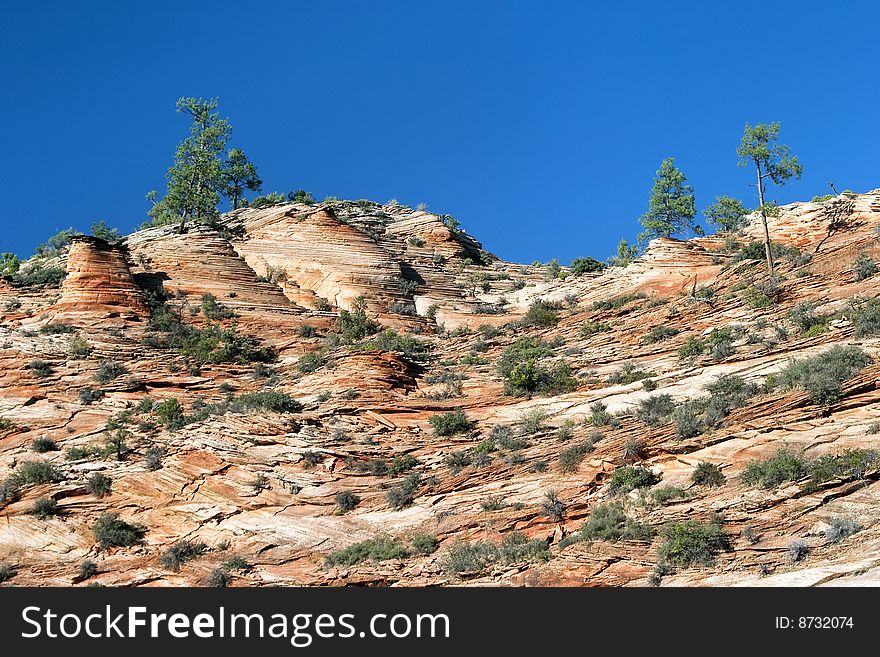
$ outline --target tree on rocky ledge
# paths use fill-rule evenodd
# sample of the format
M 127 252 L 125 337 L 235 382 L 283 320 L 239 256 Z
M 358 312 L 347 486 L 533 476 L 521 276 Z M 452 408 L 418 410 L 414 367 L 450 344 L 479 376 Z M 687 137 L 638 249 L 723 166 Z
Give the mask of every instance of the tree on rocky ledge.
M 686 182 L 686 177 L 674 164 L 674 159 L 670 157 L 663 160 L 656 174 L 649 200 L 649 209 L 640 220 L 645 230 L 640 236 L 640 241 L 654 237 L 670 237 L 674 234 L 691 231 L 698 235 L 703 233 L 702 229 L 693 221 L 696 214 L 695 202 L 693 190 Z
M 166 175 L 168 181 L 165 196 L 159 200 L 155 189 L 146 196 L 154 204 L 148 213 L 152 220 L 152 225 L 179 223 L 180 232 L 184 232 L 188 221 L 211 224 L 219 217 L 218 206 L 221 194 L 229 198 L 233 209 L 240 205 L 245 190 L 257 191 L 262 184 L 254 166 L 240 149 L 231 149 L 225 161 L 223 155 L 232 130 L 228 120 L 220 117 L 217 111 L 219 99 L 181 98 L 177 102 L 177 111 L 190 117 L 192 121 L 190 135 L 178 145 L 173 163 Z
M 799 179 L 802 173 L 802 168 L 796 156 L 791 155 L 789 147 L 778 143 L 780 123 L 774 122 L 770 124 L 745 125 L 744 132 L 741 143 L 736 152 L 740 159 L 738 165 L 743 167 L 753 164 L 756 172 L 759 203 L 758 211 L 763 223 L 765 253 L 769 275 L 773 275 L 774 265 L 768 226 L 768 216 L 772 216 L 778 212 L 776 206 L 765 203 L 765 178 L 782 187 L 787 180 L 793 177 Z

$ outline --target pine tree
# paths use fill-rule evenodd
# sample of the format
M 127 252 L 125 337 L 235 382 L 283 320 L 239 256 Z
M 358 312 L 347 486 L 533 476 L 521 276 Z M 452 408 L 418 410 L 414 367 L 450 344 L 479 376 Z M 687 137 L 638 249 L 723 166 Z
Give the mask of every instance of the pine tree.
M 714 204 L 707 206 L 704 210 L 704 215 L 708 223 L 713 225 L 720 231 L 735 231 L 739 229 L 745 221 L 745 217 L 748 211 L 738 199 L 727 196 L 718 196 Z
M 696 234 L 702 234 L 702 229 L 693 221 L 696 211 L 693 190 L 686 182 L 686 176 L 675 167 L 673 158 L 665 158 L 658 169 L 650 195 L 648 211 L 640 220 L 645 229 L 640 239 L 649 239 L 653 237 L 670 237 L 675 234 L 692 231 Z
M 242 149 L 231 149 L 228 153 L 227 158 L 223 165 L 223 174 L 224 180 L 223 193 L 230 201 L 233 210 L 239 208 L 244 198 L 244 190 L 259 192 L 262 186 L 262 182 L 257 173 L 255 165 L 249 160 Z
M 177 111 L 190 117 L 192 121 L 190 135 L 181 142 L 176 151 L 174 162 L 166 175 L 168 182 L 165 196 L 157 202 L 157 193 L 153 190 L 146 197 L 154 203 L 149 212 L 155 226 L 179 222 L 181 232 L 185 232 L 187 220 L 199 223 L 213 223 L 218 217 L 219 194 L 224 188 L 225 181 L 223 164 L 221 158 L 231 134 L 231 127 L 228 120 L 220 118 L 217 112 L 218 99 L 207 100 L 191 98 L 180 98 L 177 102 Z
M 792 177 L 799 179 L 802 173 L 802 168 L 796 156 L 791 155 L 789 147 L 778 143 L 780 124 L 776 122 L 769 124 L 745 125 L 744 133 L 736 152 L 740 159 L 738 166 L 743 167 L 753 163 L 756 173 L 760 215 L 763 222 L 765 254 L 769 273 L 772 277 L 774 265 L 767 218 L 777 213 L 775 206 L 765 203 L 765 180 L 768 179 L 781 187 Z

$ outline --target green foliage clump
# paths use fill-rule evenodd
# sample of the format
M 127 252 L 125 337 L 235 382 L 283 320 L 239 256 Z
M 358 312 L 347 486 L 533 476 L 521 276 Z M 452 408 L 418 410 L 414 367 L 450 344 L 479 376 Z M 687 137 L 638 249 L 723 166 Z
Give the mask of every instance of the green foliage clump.
M 404 559 L 409 556 L 409 551 L 399 540 L 383 536 L 366 540 L 351 545 L 343 549 L 332 552 L 325 557 L 325 564 L 329 567 L 340 565 L 351 566 L 367 561 L 378 562 L 394 559 Z
M 419 533 L 412 537 L 411 543 L 414 553 L 420 555 L 426 555 L 434 553 L 438 546 L 438 541 L 434 535 Z
M 543 365 L 541 361 L 552 353 L 552 348 L 548 343 L 531 336 L 524 336 L 506 349 L 499 358 L 496 365 L 498 373 L 505 379 L 505 394 L 518 396 L 525 395 L 530 396 L 535 393 L 548 394 L 557 394 L 570 391 L 577 386 L 577 381 L 572 375 L 569 365 L 563 359 L 550 366 Z
M 659 325 L 652 328 L 643 338 L 642 342 L 645 344 L 652 344 L 667 340 L 677 335 L 681 331 L 673 327 L 663 325 Z
M 561 306 L 558 302 L 551 302 L 543 300 L 536 300 L 529 308 L 527 312 L 521 321 L 522 326 L 547 327 L 551 327 L 556 325 L 559 320 L 558 314 Z
M 744 224 L 747 211 L 742 202 L 735 198 L 727 196 L 718 196 L 715 203 L 708 206 L 704 209 L 704 215 L 709 223 L 716 227 L 719 231 L 730 232 L 738 231 Z
M 421 484 L 421 476 L 416 472 L 410 472 L 401 483 L 389 489 L 385 495 L 390 507 L 394 510 L 400 510 L 409 506 L 414 502 L 416 492 Z
M 208 551 L 208 547 L 205 543 L 199 542 L 194 542 L 184 539 L 176 542 L 163 553 L 158 560 L 160 564 L 173 571 L 179 571 L 181 566 L 186 562 L 194 559 Z
M 213 294 L 209 293 L 202 293 L 200 309 L 202 313 L 207 319 L 214 320 L 220 320 L 229 319 L 235 316 L 234 312 L 226 306 L 218 302 Z
M 364 345 L 364 348 L 368 349 L 373 347 L 385 351 L 402 353 L 408 359 L 416 362 L 424 360 L 430 352 L 430 345 L 426 342 L 418 339 L 411 335 L 402 335 L 391 329 L 386 329 L 377 335 L 374 339 Z
M 226 406 L 232 412 L 242 412 L 250 410 L 258 410 L 266 412 L 287 413 L 292 413 L 301 411 L 303 407 L 302 403 L 285 393 L 275 390 L 270 391 L 260 391 L 243 394 L 228 401 Z
M 343 513 L 353 510 L 360 503 L 361 498 L 352 491 L 348 490 L 344 490 L 337 493 L 334 498 L 337 508 Z
M 30 512 L 41 519 L 45 519 L 51 516 L 61 515 L 62 511 L 56 499 L 47 497 L 40 497 L 35 502 Z
M 880 335 L 880 299 L 871 299 L 865 303 L 854 305 L 851 315 L 855 331 L 855 336 L 859 338 L 869 336 Z
M 857 281 L 863 281 L 873 276 L 877 273 L 878 269 L 876 261 L 865 254 L 860 254 L 853 263 L 853 271 Z
M 704 354 L 706 350 L 706 343 L 702 338 L 694 336 L 689 336 L 685 342 L 678 350 L 678 356 L 683 360 L 697 357 Z
M 782 483 L 790 481 L 796 481 L 806 476 L 808 469 L 808 461 L 802 453 L 789 448 L 781 448 L 772 456 L 762 461 L 751 461 L 747 466 L 742 475 L 742 480 L 748 485 L 758 485 L 766 489 L 771 489 Z
M 830 404 L 843 397 L 842 384 L 873 361 L 860 347 L 849 345 L 836 345 L 827 351 L 816 356 L 790 362 L 776 377 L 777 384 L 784 389 L 801 389 L 807 391 L 815 403 Z
M 593 451 L 594 447 L 593 442 L 588 440 L 568 447 L 559 454 L 558 461 L 558 467 L 561 472 L 567 473 L 574 472 L 583 460 L 587 454 Z
M 606 266 L 605 264 L 591 257 L 575 257 L 570 264 L 570 270 L 573 275 L 578 276 L 587 273 L 595 272 L 603 270 Z
M 630 362 L 623 364 L 620 368 L 607 377 L 606 382 L 612 385 L 626 385 L 652 377 L 654 373 L 643 369 L 639 366 Z
M 52 464 L 46 461 L 25 461 L 17 465 L 10 476 L 6 480 L 6 484 L 12 488 L 20 488 L 26 486 L 46 484 L 60 481 L 63 477 L 61 472 Z
M 39 453 L 42 453 L 54 451 L 58 451 L 58 444 L 52 439 L 44 436 L 33 439 L 31 446 L 32 451 Z
M 622 502 L 613 502 L 611 503 L 598 505 L 591 510 L 589 517 L 580 530 L 580 539 L 589 541 L 598 540 L 613 542 L 625 540 L 650 541 L 654 534 L 654 529 L 650 525 L 639 522 L 627 516 Z
M 366 313 L 367 307 L 366 300 L 362 297 L 357 297 L 354 302 L 351 311 L 342 309 L 337 319 L 337 329 L 341 335 L 343 340 L 350 343 L 358 341 L 379 331 L 380 326 L 368 318 Z
M 443 561 L 442 566 L 447 573 L 454 574 L 473 573 L 480 572 L 497 562 L 508 564 L 529 561 L 547 561 L 550 556 L 546 541 L 539 539 L 529 539 L 520 532 L 513 532 L 502 539 L 501 543 L 495 544 L 484 541 L 478 541 L 470 543 L 459 540 L 455 541 Z
M 121 364 L 114 361 L 107 360 L 101 362 L 95 375 L 95 380 L 99 382 L 106 383 L 126 374 L 127 374 L 127 369 Z
M 721 520 L 715 516 L 707 524 L 692 520 L 670 523 L 662 529 L 661 534 L 663 541 L 658 550 L 660 559 L 674 566 L 683 567 L 694 565 L 711 565 L 717 553 L 730 549 L 730 542 L 722 527 Z
M 691 476 L 691 480 L 698 485 L 713 487 L 724 485 L 726 479 L 718 465 L 703 461 L 699 463 Z
M 595 301 L 592 306 L 592 310 L 617 310 L 634 301 L 644 300 L 648 298 L 646 294 L 640 292 L 636 293 L 631 293 L 605 300 L 599 301 Z
M 447 413 L 432 416 L 428 421 L 438 436 L 448 436 L 460 433 L 465 433 L 473 428 L 473 422 L 470 421 L 462 410 L 458 409 Z
M 789 320 L 796 326 L 801 334 L 811 336 L 827 330 L 828 323 L 832 315 L 821 315 L 816 313 L 816 307 L 815 303 L 807 301 L 800 304 L 790 311 L 788 315 Z
M 626 466 L 617 469 L 613 472 L 609 482 L 609 492 L 613 495 L 624 495 L 635 489 L 652 486 L 660 480 L 658 476 L 648 469 L 640 466 Z
M 639 419 L 647 425 L 654 427 L 659 426 L 667 422 L 675 409 L 675 403 L 670 394 L 658 394 L 646 398 L 640 401 L 636 414 Z
M 60 323 L 49 323 L 40 327 L 40 333 L 45 335 L 64 334 L 73 333 L 76 331 L 75 327 L 68 324 Z
M 92 531 L 101 548 L 106 549 L 112 547 L 128 547 L 142 542 L 144 536 L 147 530 L 145 526 L 126 522 L 120 518 L 118 513 L 108 512 L 100 515 L 92 526 Z
M 606 323 L 588 321 L 583 323 L 580 329 L 580 335 L 583 337 L 590 337 L 596 334 L 609 331 L 611 327 Z
M 88 492 L 97 497 L 100 498 L 110 494 L 112 490 L 112 478 L 100 472 L 97 472 L 90 475 L 86 482 L 85 488 Z
M 45 378 L 49 376 L 53 373 L 54 369 L 50 362 L 40 359 L 34 359 L 27 363 L 27 369 L 32 372 L 35 377 L 40 378 Z

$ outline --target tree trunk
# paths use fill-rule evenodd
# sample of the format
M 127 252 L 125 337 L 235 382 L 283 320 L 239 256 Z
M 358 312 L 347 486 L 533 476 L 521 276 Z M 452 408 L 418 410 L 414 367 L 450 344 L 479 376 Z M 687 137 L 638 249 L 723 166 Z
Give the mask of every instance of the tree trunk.
M 760 210 L 764 232 L 764 241 L 765 253 L 768 269 L 768 276 L 772 278 L 774 271 L 774 263 L 768 226 L 768 221 L 765 208 L 763 184 L 763 177 L 759 166 L 756 162 L 757 176 L 757 182 L 760 206 Z

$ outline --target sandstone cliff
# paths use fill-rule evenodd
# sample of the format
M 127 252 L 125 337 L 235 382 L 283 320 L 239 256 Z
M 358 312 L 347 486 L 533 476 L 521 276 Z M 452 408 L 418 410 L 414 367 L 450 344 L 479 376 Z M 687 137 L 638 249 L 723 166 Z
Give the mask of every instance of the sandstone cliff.
M 20 483 L 0 500 L 0 562 L 16 566 L 12 585 L 71 585 L 83 560 L 97 563 L 96 581 L 108 585 L 199 585 L 234 554 L 252 567 L 230 571 L 233 586 L 374 584 L 637 585 L 834 585 L 880 583 L 880 510 L 877 462 L 868 457 L 860 470 L 812 480 L 808 471 L 767 488 L 743 480 L 745 469 L 786 447 L 810 460 L 878 449 L 880 338 L 854 326 L 877 293 L 878 275 L 858 276 L 853 263 L 879 259 L 880 190 L 858 196 L 785 206 L 769 227 L 779 251 L 779 279 L 769 286 L 760 258 L 744 257 L 759 228 L 751 225 L 736 239 L 656 240 L 634 264 L 579 276 L 547 278 L 544 268 L 501 262 L 436 215 L 399 206 L 344 202 L 240 210 L 225 216 L 219 229 L 147 229 L 127 237 L 119 247 L 89 238 L 75 240 L 66 255 L 67 276 L 60 291 L 0 286 L 0 479 Z M 773 384 L 792 360 L 822 354 L 835 345 L 855 345 L 874 360 L 844 379 L 839 395 L 819 404 L 806 390 Z M 522 337 L 534 338 L 533 365 L 567 364 L 574 380 L 548 393 L 506 395 L 498 359 Z M 710 523 L 717 513 L 728 544 L 704 564 L 658 566 L 664 526 L 689 520 Z M 619 503 L 628 518 L 654 531 L 638 536 L 582 540 L 581 527 L 597 508 Z M 451 558 L 463 545 L 498 544 L 515 531 L 542 542 L 546 550 L 521 550 L 452 568 Z M 145 528 L 142 543 L 101 549 L 91 528 L 101 513 L 110 511 Z M 377 536 L 398 540 L 409 556 L 330 565 L 327 555 Z M 366 320 L 397 331 L 344 341 L 338 334 L 337 313 L 354 310 L 358 296 L 366 300 Z M 719 398 L 710 388 L 723 375 L 737 375 L 750 392 L 709 420 L 700 402 Z M 208 551 L 173 570 L 162 555 L 180 539 L 207 545 Z M 655 481 L 616 495 L 614 473 L 628 466 L 648 469 Z M 461 408 L 471 427 L 439 435 L 428 419 Z M 27 462 L 52 463 L 51 475 L 30 482 L 19 475 Z M 720 469 L 720 485 L 697 483 L 693 472 L 704 462 Z M 33 514 L 39 498 L 56 500 L 58 514 Z M 95 494 L 95 472 L 113 480 L 109 493 Z M 832 530 L 845 518 L 860 531 L 838 538 Z M 684 432 L 684 416 L 694 408 L 702 427 Z M 411 547 L 417 535 L 436 538 L 437 549 Z M 533 304 L 540 299 L 548 310 L 537 320 Z M 360 500 L 347 511 L 340 493 Z M 254 392 L 285 394 L 268 402 Z

